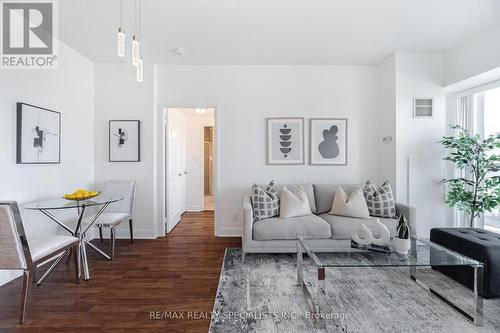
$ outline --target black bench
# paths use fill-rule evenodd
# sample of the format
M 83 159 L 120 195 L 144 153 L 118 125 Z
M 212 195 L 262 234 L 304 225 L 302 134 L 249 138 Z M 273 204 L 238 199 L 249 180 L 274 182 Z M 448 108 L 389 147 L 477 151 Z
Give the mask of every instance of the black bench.
M 430 240 L 435 243 L 473 259 L 484 263 L 484 284 L 479 286 L 478 293 L 485 298 L 496 297 L 500 296 L 500 234 L 476 228 L 433 228 L 430 232 Z M 472 267 L 464 266 L 453 266 L 449 267 L 434 267 L 435 269 L 472 289 L 474 280 L 474 272 Z

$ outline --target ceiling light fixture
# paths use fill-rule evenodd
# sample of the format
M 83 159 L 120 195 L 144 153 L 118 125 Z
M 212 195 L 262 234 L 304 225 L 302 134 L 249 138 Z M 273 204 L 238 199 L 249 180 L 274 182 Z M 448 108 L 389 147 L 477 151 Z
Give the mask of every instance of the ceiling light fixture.
M 120 58 L 125 56 L 125 33 L 123 29 L 123 0 L 120 0 L 120 25 L 118 29 L 117 38 L 117 54 Z
M 204 114 L 206 113 L 206 109 L 204 108 L 197 108 L 196 107 L 195 112 L 199 114 Z

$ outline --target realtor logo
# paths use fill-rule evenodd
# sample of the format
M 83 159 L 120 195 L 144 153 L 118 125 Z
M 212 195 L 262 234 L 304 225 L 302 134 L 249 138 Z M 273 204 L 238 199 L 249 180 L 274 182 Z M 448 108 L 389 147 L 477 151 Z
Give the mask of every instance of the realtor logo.
M 24 69 L 29 68 L 55 68 L 57 57 L 55 50 L 55 5 L 54 1 L 33 1 L 29 2 L 9 1 L 4 1 L 1 3 L 2 15 L 2 52 L 1 67 L 5 69 L 8 68 L 20 68 Z

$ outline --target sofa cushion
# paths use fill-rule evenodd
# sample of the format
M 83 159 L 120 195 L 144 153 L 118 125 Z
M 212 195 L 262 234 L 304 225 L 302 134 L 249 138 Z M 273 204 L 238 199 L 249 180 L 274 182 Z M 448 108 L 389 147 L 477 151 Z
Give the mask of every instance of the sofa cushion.
M 313 187 L 314 190 L 313 197 L 316 200 L 315 205 L 315 210 L 311 209 L 313 213 L 320 214 L 326 213 L 330 211 L 332 207 L 335 193 L 339 185 L 321 184 L 314 184 Z M 351 193 L 355 189 L 361 187 L 360 185 L 340 185 L 344 189 L 346 193 Z
M 368 180 L 363 191 L 370 214 L 372 216 L 387 218 L 396 218 L 396 211 L 393 193 L 390 185 L 388 180 L 386 181 L 377 189 L 375 185 Z
M 296 194 L 293 193 L 285 187 L 284 188 L 280 199 L 280 218 L 296 217 L 301 216 L 311 215 L 311 211 L 307 196 L 303 187 L 300 187 L 298 193 Z
M 279 192 L 280 197 L 283 191 L 283 187 L 285 187 L 293 193 L 297 195 L 300 186 L 302 186 L 307 196 L 311 210 L 312 214 L 316 214 L 316 209 L 315 196 L 313 186 L 312 184 L 285 184 L 281 185 L 277 184 L 278 185 L 275 185 Z M 331 209 L 331 204 L 330 207 Z
M 352 234 L 364 223 L 371 219 L 375 219 L 377 218 L 364 219 L 348 217 L 327 214 L 323 214 L 319 217 L 323 219 L 331 226 L 332 239 L 351 239 Z M 392 238 L 396 233 L 397 219 L 378 218 L 382 224 L 384 224 L 388 229 Z
M 293 240 L 299 237 L 310 239 L 326 239 L 331 238 L 331 227 L 326 221 L 315 215 L 310 215 L 287 218 L 270 218 L 257 221 L 253 224 L 253 240 Z
M 330 214 L 335 215 L 339 215 L 348 217 L 361 218 L 369 218 L 370 216 L 366 202 L 366 201 L 360 187 L 352 191 L 349 196 L 345 192 L 341 186 L 339 186 L 336 192 L 334 197 L 333 204 Z
M 278 190 L 275 185 L 273 180 L 265 187 L 261 187 L 255 184 L 252 185 L 252 202 L 254 219 L 258 220 L 275 216 L 279 215 L 279 201 Z

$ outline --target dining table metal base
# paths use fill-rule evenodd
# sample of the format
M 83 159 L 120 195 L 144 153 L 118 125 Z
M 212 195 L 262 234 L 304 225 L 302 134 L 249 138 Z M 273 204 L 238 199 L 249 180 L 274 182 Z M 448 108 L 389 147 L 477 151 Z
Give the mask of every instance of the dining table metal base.
M 83 228 L 82 227 L 82 223 L 86 208 L 86 205 L 82 205 L 78 210 L 78 220 L 77 225 L 74 230 L 73 230 L 56 217 L 47 209 L 39 208 L 40 211 L 75 237 L 79 238 L 78 251 L 73 255 L 77 256 L 78 276 L 79 281 L 82 277 L 86 281 L 90 280 L 90 272 L 86 248 L 87 245 L 94 250 L 109 260 L 111 260 L 110 256 L 86 239 L 86 233 L 99 217 L 102 213 L 109 205 L 111 203 L 105 203 L 98 211 L 92 219 L 90 223 Z M 68 250 L 56 260 L 40 279 L 36 285 L 40 285 L 66 255 L 72 255 Z

